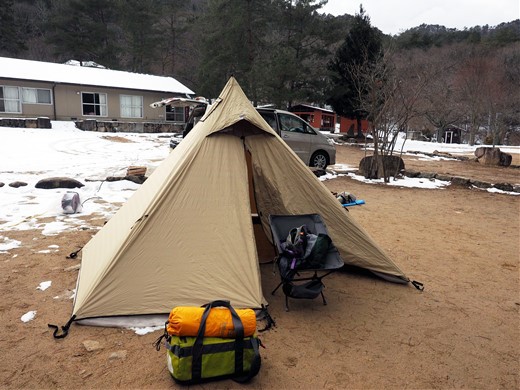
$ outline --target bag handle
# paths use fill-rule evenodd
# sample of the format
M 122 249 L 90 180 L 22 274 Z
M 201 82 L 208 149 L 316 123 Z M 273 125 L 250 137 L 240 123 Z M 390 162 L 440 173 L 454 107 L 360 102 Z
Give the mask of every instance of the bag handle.
M 244 328 L 241 320 L 237 313 L 231 305 L 229 301 L 225 300 L 217 300 L 207 304 L 203 313 L 197 336 L 192 349 L 192 379 L 197 380 L 201 379 L 202 369 L 202 356 L 203 342 L 206 325 L 206 322 L 212 308 L 217 307 L 226 307 L 231 313 L 233 325 L 235 332 L 235 340 L 234 344 L 235 348 L 235 374 L 241 375 L 243 371 Z

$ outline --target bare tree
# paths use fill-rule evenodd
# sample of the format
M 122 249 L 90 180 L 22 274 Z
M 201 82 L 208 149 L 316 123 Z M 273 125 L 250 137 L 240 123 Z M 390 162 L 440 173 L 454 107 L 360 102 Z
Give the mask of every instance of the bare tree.
M 364 170 L 366 178 L 384 178 L 384 182 L 389 182 L 391 176 L 397 176 L 402 166 L 401 149 L 398 156 L 394 155 L 395 145 L 400 132 L 404 132 L 406 138 L 409 122 L 419 114 L 417 107 L 423 92 L 432 76 L 424 72 L 423 68 L 419 66 L 415 67 L 409 62 L 406 67 L 401 64 L 401 69 L 397 69 L 397 56 L 393 50 L 387 49 L 378 59 L 369 66 L 355 63 L 348 68 L 355 85 L 360 109 L 366 112 L 374 145 L 373 158 L 363 160 L 368 162 Z

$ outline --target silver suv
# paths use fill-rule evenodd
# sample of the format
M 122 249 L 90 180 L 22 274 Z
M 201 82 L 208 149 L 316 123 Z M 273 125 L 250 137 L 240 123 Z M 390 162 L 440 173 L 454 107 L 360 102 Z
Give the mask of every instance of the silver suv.
M 264 119 L 281 137 L 302 160 L 309 166 L 323 169 L 330 165 L 335 164 L 336 156 L 336 151 L 333 140 L 324 135 L 312 127 L 306 122 L 295 114 L 283 110 L 263 108 L 256 108 Z
M 286 111 L 270 108 L 256 107 L 257 110 L 268 124 L 272 127 L 300 158 L 307 166 L 323 169 L 330 165 L 336 164 L 336 150 L 333 140 L 324 135 L 295 114 Z M 198 101 L 193 104 L 194 106 L 186 123 L 183 133 L 183 137 L 187 135 L 198 121 L 205 113 L 207 105 Z M 180 136 L 173 136 L 170 141 L 170 147 L 175 148 L 182 139 Z M 169 98 L 168 105 L 185 105 L 188 103 L 187 99 L 181 99 L 177 102 Z

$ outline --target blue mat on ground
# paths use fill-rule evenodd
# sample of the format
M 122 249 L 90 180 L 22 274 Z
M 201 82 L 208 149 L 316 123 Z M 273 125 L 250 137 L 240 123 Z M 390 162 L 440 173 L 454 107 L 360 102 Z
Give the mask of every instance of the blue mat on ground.
M 357 200 L 355 201 L 350 203 L 342 204 L 343 207 L 349 207 L 354 206 L 361 205 L 365 204 L 365 201 L 363 200 Z

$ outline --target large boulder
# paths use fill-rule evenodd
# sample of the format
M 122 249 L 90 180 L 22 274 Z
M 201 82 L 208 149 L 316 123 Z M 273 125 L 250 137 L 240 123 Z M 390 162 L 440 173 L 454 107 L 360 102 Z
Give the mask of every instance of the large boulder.
M 43 189 L 66 188 L 80 188 L 85 185 L 75 179 L 64 177 L 52 177 L 50 178 L 43 179 L 37 182 L 35 186 L 37 188 Z
M 403 172 L 405 168 L 405 165 L 403 160 L 400 156 L 390 156 L 377 156 L 379 161 L 379 165 L 375 163 L 374 156 L 369 156 L 365 157 L 360 161 L 359 166 L 359 170 L 360 174 L 368 178 L 373 179 L 379 179 L 384 177 L 383 169 L 378 169 L 378 167 L 384 167 L 384 171 L 386 172 L 387 176 L 394 176 Z
M 506 153 L 502 152 L 499 148 L 493 147 L 477 147 L 474 153 L 477 158 L 477 161 L 485 165 L 504 166 L 506 167 L 511 165 L 512 159 L 511 154 Z

